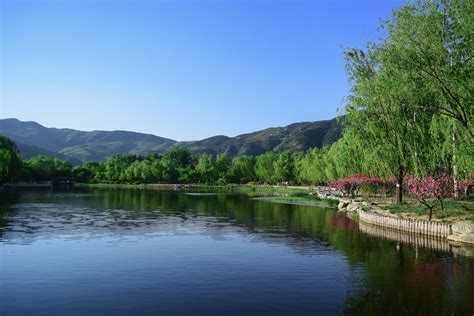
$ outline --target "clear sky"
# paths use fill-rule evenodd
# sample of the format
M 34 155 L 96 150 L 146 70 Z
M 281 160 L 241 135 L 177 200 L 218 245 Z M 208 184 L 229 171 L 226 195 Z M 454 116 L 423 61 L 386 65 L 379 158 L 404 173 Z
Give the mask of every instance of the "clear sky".
M 231 136 L 273 126 L 281 126 L 300 121 L 311 121 L 333 118 L 349 90 L 342 53 L 344 47 L 361 47 L 369 40 L 377 39 L 376 29 L 381 19 L 389 17 L 392 10 L 404 3 L 396 0 L 348 1 L 300 1 L 296 0 L 216 1 L 64 0 L 46 1 L 0 0 L 1 38 L 0 117 L 36 121 L 48 127 L 66 127 L 84 130 L 130 130 L 150 133 L 179 140 L 193 140 L 220 134 Z

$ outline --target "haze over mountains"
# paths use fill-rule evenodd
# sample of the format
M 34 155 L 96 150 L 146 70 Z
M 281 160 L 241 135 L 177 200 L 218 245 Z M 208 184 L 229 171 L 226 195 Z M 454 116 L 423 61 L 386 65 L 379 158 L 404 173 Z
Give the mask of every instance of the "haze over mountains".
M 66 159 L 75 164 L 90 160 L 101 161 L 116 153 L 124 153 L 128 152 L 138 154 L 163 153 L 170 148 L 176 146 L 189 148 L 193 153 L 198 155 L 204 153 L 212 154 L 223 153 L 232 157 L 245 154 L 255 156 L 270 151 L 292 151 L 305 150 L 312 147 L 320 147 L 331 144 L 341 136 L 342 126 L 336 119 L 321 121 L 296 123 L 283 127 L 275 127 L 233 137 L 220 135 L 196 141 L 187 141 L 179 142 L 174 140 L 153 135 L 128 131 L 82 131 L 64 128 L 47 128 L 35 122 L 26 122 L 10 118 L 8 119 L 0 119 L 0 133 L 16 142 L 23 158 L 27 159 L 39 154 L 49 155 L 62 159 Z

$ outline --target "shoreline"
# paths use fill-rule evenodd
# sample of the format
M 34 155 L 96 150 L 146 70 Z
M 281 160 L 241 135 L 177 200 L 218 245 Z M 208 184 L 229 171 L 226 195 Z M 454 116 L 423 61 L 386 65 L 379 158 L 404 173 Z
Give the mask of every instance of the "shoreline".
M 77 183 L 76 187 L 103 188 L 142 189 L 163 189 L 183 192 L 194 190 L 207 192 L 211 191 L 219 193 L 239 193 L 247 195 L 255 200 L 265 201 L 275 203 L 312 206 L 330 208 L 335 208 L 341 212 L 345 212 L 348 217 L 355 218 L 360 222 L 365 222 L 384 229 L 394 229 L 401 232 L 423 235 L 429 235 L 449 240 L 455 244 L 461 244 L 474 245 L 474 223 L 467 221 L 455 221 L 451 223 L 445 223 L 436 220 L 430 221 L 410 216 L 404 216 L 392 214 L 378 206 L 359 198 L 353 199 L 348 199 L 328 193 L 327 189 L 321 187 L 264 185 L 258 184 L 229 184 L 224 186 L 200 184 L 89 184 Z M 301 200 L 294 199 L 299 193 L 308 195 L 312 193 L 321 200 L 307 199 L 301 198 Z M 338 205 L 331 206 L 324 200 L 338 200 Z
M 325 208 L 337 209 L 337 205 L 332 206 L 327 203 L 323 202 L 328 199 L 322 199 L 319 201 L 293 201 L 288 199 L 288 200 L 284 199 L 284 195 L 282 199 L 275 199 L 275 197 L 258 197 L 252 198 L 252 200 L 269 202 L 283 204 L 295 205 L 310 206 Z
M 407 216 L 392 214 L 378 206 L 365 201 L 357 200 L 350 200 L 339 198 L 338 211 L 345 212 L 347 216 L 355 215 L 359 218 L 359 222 L 364 222 L 371 225 L 385 229 L 424 236 L 430 236 L 445 239 L 450 242 L 455 246 L 465 245 L 474 246 L 474 223 L 468 220 L 460 221 L 455 221 L 447 223 L 437 220 L 430 221 L 423 219 Z
M 195 184 L 163 184 L 159 183 L 139 184 L 109 184 L 101 183 L 95 184 L 77 183 L 73 186 L 80 188 L 94 188 L 105 189 L 109 188 L 114 189 L 131 189 L 154 190 L 160 189 L 167 190 L 173 190 L 179 192 L 195 191 L 202 192 L 231 193 L 238 193 L 247 194 L 252 197 L 265 197 L 282 196 L 296 194 L 307 194 L 311 192 L 313 188 L 309 187 L 285 186 L 254 184 L 237 184 L 219 185 Z

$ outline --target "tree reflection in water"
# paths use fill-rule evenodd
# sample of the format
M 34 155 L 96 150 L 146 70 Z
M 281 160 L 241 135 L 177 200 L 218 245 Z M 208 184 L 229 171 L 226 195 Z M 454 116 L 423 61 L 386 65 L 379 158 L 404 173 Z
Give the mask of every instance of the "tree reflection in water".
M 39 238 L 61 234 L 71 236 L 87 233 L 90 238 L 121 235 L 139 235 L 145 238 L 149 234 L 181 234 L 194 233 L 203 234 L 219 240 L 225 238 L 231 233 L 243 234 L 265 243 L 286 245 L 296 253 L 309 256 L 322 251 L 336 251 L 345 257 L 350 269 L 345 305 L 340 307 L 341 312 L 349 314 L 471 314 L 474 310 L 474 258 L 456 255 L 445 241 L 419 239 L 392 232 L 387 232 L 356 222 L 337 212 L 310 206 L 287 205 L 254 200 L 244 195 L 189 195 L 181 193 L 164 191 L 96 189 L 90 190 L 0 193 L 0 243 L 32 243 Z

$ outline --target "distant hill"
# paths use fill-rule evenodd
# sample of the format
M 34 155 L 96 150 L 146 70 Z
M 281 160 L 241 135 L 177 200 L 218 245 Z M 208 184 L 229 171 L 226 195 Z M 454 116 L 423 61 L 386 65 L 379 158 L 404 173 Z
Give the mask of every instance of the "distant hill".
M 31 158 L 39 155 L 43 155 L 53 157 L 62 160 L 66 160 L 70 162 L 70 163 L 74 165 L 78 165 L 82 163 L 82 161 L 78 159 L 71 157 L 55 152 L 49 150 L 34 146 L 30 145 L 28 145 L 18 142 L 16 142 L 17 148 L 19 149 L 21 157 L 24 159 L 31 159 Z
M 244 154 L 255 156 L 270 151 L 297 151 L 306 150 L 312 147 L 320 147 L 331 144 L 341 137 L 342 125 L 335 119 L 323 121 L 297 123 L 282 127 L 270 128 L 255 132 L 241 135 L 235 137 L 217 136 L 198 141 L 177 143 L 176 145 L 189 148 L 191 151 L 199 153 L 224 153 L 231 157 Z
M 163 152 L 176 143 L 176 141 L 152 135 L 125 131 L 94 131 L 88 132 L 69 129 L 47 128 L 35 122 L 25 122 L 14 119 L 2 119 L 0 122 L 0 134 L 5 136 L 16 142 L 41 148 L 83 161 L 92 160 L 100 161 L 105 159 L 114 153 L 118 153 L 131 152 L 139 154 L 143 154 L 151 152 Z
M 178 142 L 174 140 L 153 135 L 126 131 L 92 131 L 88 132 L 64 128 L 47 128 L 35 122 L 26 122 L 11 118 L 9 119 L 0 119 L 0 133 L 16 142 L 23 156 L 29 158 L 37 154 L 49 155 L 68 160 L 75 164 L 81 161 L 93 160 L 98 161 L 106 159 L 115 153 L 124 153 L 128 152 L 137 154 L 158 153 L 163 153 L 170 148 L 176 146 L 188 148 L 197 155 L 204 153 L 212 154 L 223 153 L 232 157 L 243 154 L 255 156 L 270 151 L 292 151 L 305 150 L 312 147 L 320 147 L 331 144 L 341 136 L 342 126 L 336 119 L 321 121 L 297 123 L 282 127 L 274 127 L 251 133 L 230 137 L 221 135 L 195 141 Z

